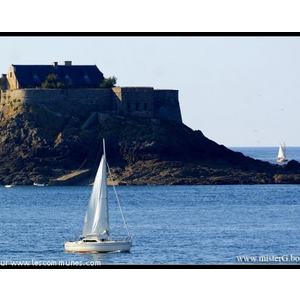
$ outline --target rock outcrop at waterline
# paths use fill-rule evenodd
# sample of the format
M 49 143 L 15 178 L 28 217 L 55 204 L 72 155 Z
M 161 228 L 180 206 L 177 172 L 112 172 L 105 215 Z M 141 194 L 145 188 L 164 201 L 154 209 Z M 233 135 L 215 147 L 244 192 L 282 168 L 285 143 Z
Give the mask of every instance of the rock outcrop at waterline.
M 116 182 L 120 184 L 137 185 L 160 185 L 205 184 L 252 184 L 287 183 L 300 183 L 300 163 L 292 161 L 283 166 L 276 165 L 246 157 L 242 154 L 230 150 L 208 139 L 199 130 L 195 131 L 181 123 L 174 121 L 123 116 L 85 110 L 79 110 L 71 106 L 36 104 L 30 106 L 25 103 L 18 103 L 7 106 L 2 106 L 0 112 L 0 184 L 9 184 L 30 185 L 34 182 L 47 183 L 59 177 L 79 169 L 88 169 L 92 172 L 99 161 L 102 150 L 102 138 L 106 139 L 107 158 Z

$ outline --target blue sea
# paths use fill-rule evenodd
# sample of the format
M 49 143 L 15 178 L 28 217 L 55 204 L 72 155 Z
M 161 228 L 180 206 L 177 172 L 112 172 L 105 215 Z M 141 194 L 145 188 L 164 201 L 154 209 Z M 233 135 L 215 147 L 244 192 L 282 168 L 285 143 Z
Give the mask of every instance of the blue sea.
M 277 163 L 276 161 L 278 153 L 278 147 L 230 147 L 230 149 L 237 152 L 241 152 L 245 155 L 253 158 L 265 161 L 276 164 Z M 286 156 L 288 160 L 295 160 L 299 162 L 300 162 L 300 147 L 286 147 Z
M 133 244 L 130 253 L 82 254 L 64 252 L 64 241 L 81 234 L 85 214 L 91 190 L 89 186 L 42 187 L 34 186 L 14 186 L 10 188 L 0 187 L 0 266 L 73 266 L 136 265 L 280 265 L 292 264 L 300 265 L 300 185 L 215 185 L 211 186 L 116 186 L 117 191 L 130 232 L 133 237 Z M 274 162 L 277 155 L 277 148 L 231 148 L 254 158 Z M 112 235 L 123 230 L 117 205 L 113 196 L 113 188 L 109 186 L 110 210 L 110 219 Z M 300 160 L 300 148 L 293 148 L 288 151 L 289 159 Z

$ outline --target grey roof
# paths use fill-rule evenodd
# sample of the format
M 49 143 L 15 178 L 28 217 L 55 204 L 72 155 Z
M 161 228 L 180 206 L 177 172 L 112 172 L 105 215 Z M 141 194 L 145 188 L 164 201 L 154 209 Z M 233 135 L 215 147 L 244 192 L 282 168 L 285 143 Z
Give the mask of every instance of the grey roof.
M 33 88 L 41 85 L 49 74 L 56 74 L 59 81 L 65 84 L 70 84 L 74 87 L 98 87 L 104 78 L 103 74 L 96 65 L 58 65 L 55 67 L 52 65 L 12 65 L 17 79 L 19 83 L 19 88 Z

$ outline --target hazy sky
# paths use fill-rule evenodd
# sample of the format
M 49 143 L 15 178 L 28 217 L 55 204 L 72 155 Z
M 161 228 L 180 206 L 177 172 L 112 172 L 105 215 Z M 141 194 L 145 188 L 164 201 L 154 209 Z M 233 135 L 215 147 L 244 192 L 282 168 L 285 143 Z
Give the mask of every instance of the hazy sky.
M 175 89 L 179 90 L 179 98 L 183 121 L 188 126 L 195 130 L 201 130 L 206 137 L 228 147 L 237 146 L 275 146 L 285 141 L 287 146 L 300 146 L 300 116 L 300 37 L 219 37 L 215 36 L 209 37 L 198 36 L 188 37 L 93 37 L 0 37 L 0 73 L 6 73 L 11 64 L 50 64 L 55 60 L 60 64 L 69 59 L 75 64 L 96 64 L 106 77 L 113 76 L 118 77 L 117 86 L 150 86 L 156 88 Z

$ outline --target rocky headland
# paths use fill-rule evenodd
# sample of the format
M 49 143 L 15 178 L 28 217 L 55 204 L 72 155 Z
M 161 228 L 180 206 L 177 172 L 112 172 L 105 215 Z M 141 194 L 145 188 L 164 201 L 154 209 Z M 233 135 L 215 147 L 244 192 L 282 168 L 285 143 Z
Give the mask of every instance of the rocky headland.
M 77 170 L 86 169 L 92 170 L 87 177 L 92 178 L 102 153 L 102 138 L 106 139 L 107 158 L 115 180 L 118 184 L 131 185 L 181 185 L 214 184 L 281 184 L 300 183 L 300 164 L 294 160 L 285 165 L 272 164 L 247 157 L 240 153 L 232 151 L 205 137 L 201 131 L 192 129 L 179 122 L 166 120 L 117 115 L 104 112 L 96 112 L 91 109 L 73 106 L 67 103 L 31 104 L 16 101 L 0 106 L 0 184 L 32 185 L 34 182 L 45 183 Z

